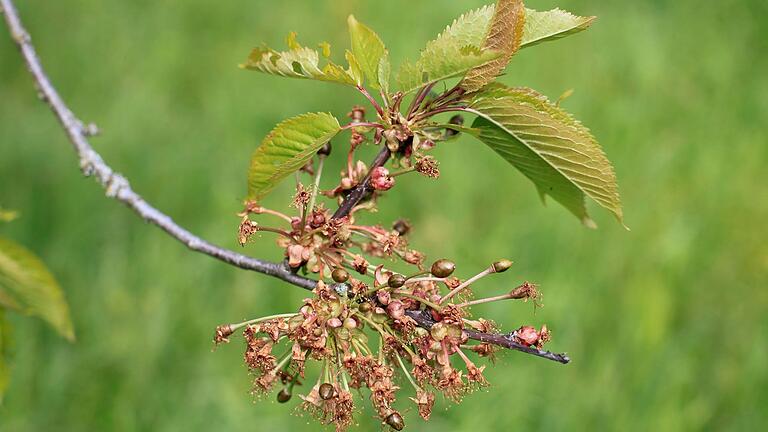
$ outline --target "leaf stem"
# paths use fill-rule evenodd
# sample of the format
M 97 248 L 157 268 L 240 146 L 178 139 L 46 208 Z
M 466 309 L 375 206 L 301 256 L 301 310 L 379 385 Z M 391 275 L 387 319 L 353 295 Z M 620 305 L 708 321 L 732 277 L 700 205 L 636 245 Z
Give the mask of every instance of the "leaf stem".
M 357 86 L 357 88 L 369 101 L 376 110 L 380 118 L 384 119 L 384 111 L 380 105 L 378 103 L 371 95 L 363 86 Z

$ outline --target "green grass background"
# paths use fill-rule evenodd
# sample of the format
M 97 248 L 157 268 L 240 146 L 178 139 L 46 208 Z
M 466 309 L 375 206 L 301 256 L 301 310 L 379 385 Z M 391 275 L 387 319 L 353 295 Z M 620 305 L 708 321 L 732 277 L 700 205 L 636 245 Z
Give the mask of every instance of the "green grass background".
M 454 257 L 464 277 L 502 256 L 515 260 L 514 270 L 478 285 L 478 292 L 496 293 L 527 279 L 542 284 L 545 306 L 534 315 L 530 304 L 498 304 L 476 309 L 510 329 L 523 323 L 548 324 L 556 336 L 550 348 L 570 353 L 574 363 L 562 366 L 516 353 L 505 354 L 486 373 L 493 387 L 470 396 L 458 407 L 439 401 L 432 420 L 425 424 L 410 411 L 405 418 L 411 431 L 544 430 L 758 430 L 768 428 L 768 136 L 765 131 L 768 114 L 768 4 L 764 0 L 708 2 L 690 0 L 625 2 L 549 0 L 528 3 L 537 10 L 558 6 L 600 18 L 589 32 L 516 55 L 503 82 L 533 87 L 554 98 L 571 87 L 577 91 L 564 105 L 594 130 L 617 169 L 629 232 L 624 230 L 604 211 L 592 208 L 601 229 L 588 231 L 558 205 L 542 206 L 532 185 L 488 149 L 468 137 L 437 149 L 443 174 L 439 181 L 405 178 L 370 220 L 386 223 L 406 215 L 416 224 L 412 242 L 433 257 Z M 53 116 L 40 101 L 9 37 L 0 36 L 0 204 L 21 211 L 22 219 L 2 227 L 2 234 L 29 246 L 43 257 L 65 287 L 79 339 L 70 345 L 37 320 L 14 316 L 16 343 L 11 386 L 0 409 L 0 431 L 99 431 L 317 430 L 317 425 L 270 400 L 253 404 L 239 340 L 212 353 L 210 338 L 217 324 L 294 309 L 306 293 L 260 275 L 241 271 L 188 251 L 154 227 L 148 226 L 79 173 L 75 156 Z M 19 8 L 52 80 L 82 119 L 97 123 L 104 133 L 92 141 L 108 162 L 130 178 L 135 189 L 186 227 L 219 244 L 235 248 L 235 229 L 249 155 L 278 120 L 308 111 L 329 110 L 342 117 L 359 98 L 353 91 L 330 84 L 284 80 L 239 70 L 236 66 L 261 40 L 279 46 L 287 32 L 295 29 L 306 43 L 328 39 L 339 50 L 347 45 L 345 18 L 350 12 L 379 32 L 397 61 L 414 54 L 455 16 L 485 1 L 392 0 L 228 1 L 178 0 L 174 1 L 20 0 Z M 258 257 L 280 258 L 270 236 L 246 250 Z M 285 183 L 268 202 L 283 207 L 291 189 Z M 366 410 L 356 431 L 379 428 Z

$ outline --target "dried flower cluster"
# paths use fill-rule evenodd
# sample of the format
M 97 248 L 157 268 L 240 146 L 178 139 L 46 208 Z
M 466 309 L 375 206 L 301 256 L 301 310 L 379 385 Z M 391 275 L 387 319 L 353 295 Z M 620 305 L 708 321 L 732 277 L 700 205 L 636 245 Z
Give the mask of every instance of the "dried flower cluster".
M 455 403 L 474 390 L 489 384 L 482 373 L 486 366 L 478 366 L 469 356 L 492 358 L 499 347 L 490 342 L 470 343 L 470 333 L 499 335 L 492 321 L 471 318 L 470 306 L 515 298 L 537 302 L 541 297 L 535 286 L 526 282 L 501 296 L 474 299 L 470 287 L 483 277 L 509 270 L 512 261 L 499 260 L 466 281 L 454 276 L 455 263 L 442 258 L 425 267 L 425 255 L 409 246 L 410 222 L 398 219 L 390 229 L 356 223 L 357 212 L 375 209 L 378 197 L 395 186 L 395 177 L 414 171 L 434 179 L 440 175 L 435 158 L 423 153 L 435 147 L 435 143 L 456 136 L 443 130 L 427 136 L 414 135 L 403 123 L 386 130 L 366 124 L 364 108 L 355 106 L 348 116 L 352 119 L 346 169 L 340 173 L 340 180 L 331 190 L 319 189 L 324 159 L 332 152 L 328 143 L 303 170 L 314 179 L 310 188 L 298 182 L 293 202 L 298 214 L 290 216 L 249 201 L 240 215 L 239 241 L 244 245 L 261 232 L 277 234 L 277 243 L 284 251 L 286 265 L 297 272 L 312 273 L 319 279 L 313 293 L 296 313 L 266 317 L 216 328 L 215 343 L 228 342 L 233 332 L 241 330 L 246 341 L 245 362 L 254 377 L 253 394 L 263 396 L 280 384 L 277 400 L 284 403 L 291 400 L 295 387 L 306 378 L 307 361 L 316 361 L 320 370 L 312 386 L 301 395 L 301 408 L 323 424 L 332 424 L 340 432 L 352 425 L 355 406 L 352 390 L 368 389 L 370 402 L 383 423 L 398 431 L 405 426 L 403 415 L 393 406 L 401 385 L 407 386 L 416 410 L 423 419 L 429 420 L 438 393 Z M 397 170 L 393 173 L 380 165 L 371 170 L 354 156 L 364 142 L 391 144 Z M 506 336 L 523 347 L 541 348 L 550 338 L 549 329 L 524 326 Z M 343 216 L 335 215 L 316 199 L 322 196 L 343 203 L 361 185 L 371 182 L 365 196 Z M 268 216 L 283 222 L 281 226 L 268 226 L 253 219 Z M 406 274 L 388 269 L 398 261 L 412 269 Z M 456 116 L 451 123 L 461 125 L 462 119 Z

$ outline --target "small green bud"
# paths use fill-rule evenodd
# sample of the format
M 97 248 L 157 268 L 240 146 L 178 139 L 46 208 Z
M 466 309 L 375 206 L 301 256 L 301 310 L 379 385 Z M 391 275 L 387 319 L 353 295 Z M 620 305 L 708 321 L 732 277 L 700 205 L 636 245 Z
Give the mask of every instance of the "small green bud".
M 510 268 L 512 266 L 513 262 L 509 260 L 505 259 L 504 259 L 497 261 L 492 264 L 493 271 L 496 273 L 500 273 L 504 272 Z

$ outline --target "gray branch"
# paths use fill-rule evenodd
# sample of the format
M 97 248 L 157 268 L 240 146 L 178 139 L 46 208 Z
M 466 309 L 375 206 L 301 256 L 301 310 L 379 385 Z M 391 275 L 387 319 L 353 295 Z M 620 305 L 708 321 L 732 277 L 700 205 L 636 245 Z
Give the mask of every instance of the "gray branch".
M 153 207 L 132 189 L 127 179 L 112 169 L 93 148 L 87 139 L 98 132 L 96 126 L 91 124 L 87 125 L 77 118 L 60 96 L 49 80 L 33 47 L 30 36 L 23 26 L 12 0 L 0 0 L 6 23 L 13 39 L 17 45 L 32 77 L 41 99 L 47 103 L 59 121 L 78 155 L 81 169 L 85 176 L 93 177 L 105 190 L 108 197 L 116 199 L 126 205 L 147 222 L 157 226 L 190 249 L 207 255 L 237 267 L 269 275 L 306 289 L 313 289 L 317 282 L 294 274 L 283 264 L 256 259 L 209 243 L 175 223 L 172 218 Z

